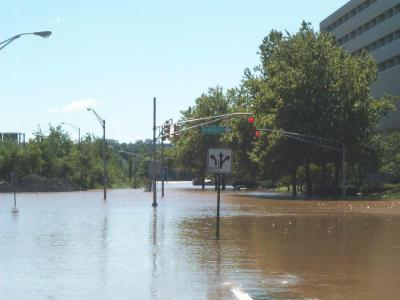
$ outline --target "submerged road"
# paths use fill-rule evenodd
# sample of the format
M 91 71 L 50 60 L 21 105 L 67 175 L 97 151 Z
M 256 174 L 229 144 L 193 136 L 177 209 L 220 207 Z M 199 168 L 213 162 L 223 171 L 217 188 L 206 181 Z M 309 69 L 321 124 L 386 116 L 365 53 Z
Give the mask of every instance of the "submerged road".
M 211 188 L 204 191 L 197 189 L 186 183 L 166 183 L 166 198 L 159 197 L 157 210 L 151 207 L 152 195 L 141 190 L 110 190 L 107 201 L 102 200 L 102 191 L 63 193 L 18 194 L 18 213 L 12 213 L 13 199 L 11 194 L 0 194 L 0 299 L 241 299 L 396 299 L 400 293 L 400 201 L 359 202 L 339 201 L 303 201 L 270 199 L 272 195 L 260 193 L 224 191 L 221 200 L 221 240 L 215 240 L 216 194 Z

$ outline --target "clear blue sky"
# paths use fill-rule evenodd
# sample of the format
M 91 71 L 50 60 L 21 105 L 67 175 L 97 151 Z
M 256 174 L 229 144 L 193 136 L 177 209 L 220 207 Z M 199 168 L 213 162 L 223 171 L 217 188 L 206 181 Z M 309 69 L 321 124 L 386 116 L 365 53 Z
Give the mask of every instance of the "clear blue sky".
M 0 131 L 25 132 L 29 137 L 39 126 L 47 132 L 49 123 L 56 125 L 62 122 L 69 122 L 81 127 L 82 134 L 89 132 L 100 136 L 101 128 L 94 116 L 83 108 L 91 105 L 107 122 L 107 137 L 126 142 L 152 137 L 152 97 L 158 97 L 158 124 L 169 118 L 178 119 L 180 111 L 194 104 L 194 100 L 209 88 L 220 84 L 224 89 L 238 86 L 246 67 L 252 68 L 260 62 L 256 51 L 264 36 L 272 29 L 296 31 L 302 20 L 310 21 L 317 30 L 320 21 L 348 1 L 344 0 L 329 1 L 313 0 L 298 1 L 292 0 L 271 1 L 254 0 L 152 1 L 119 0 L 115 1 L 89 0 L 2 0 L 0 7 L 0 42 L 18 33 L 46 30 L 54 32 L 50 38 L 44 39 L 34 36 L 25 36 L 0 51 L 0 102 L 1 108 Z M 74 129 L 66 128 L 76 138 Z

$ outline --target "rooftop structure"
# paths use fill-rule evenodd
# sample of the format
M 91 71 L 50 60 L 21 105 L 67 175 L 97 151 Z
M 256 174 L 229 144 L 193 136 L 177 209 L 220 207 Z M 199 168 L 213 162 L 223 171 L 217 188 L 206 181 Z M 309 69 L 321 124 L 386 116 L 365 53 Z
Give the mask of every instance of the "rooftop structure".
M 25 133 L 4 132 L 3 132 L 0 132 L 0 142 L 10 140 L 15 142 L 19 144 L 24 144 L 25 142 Z

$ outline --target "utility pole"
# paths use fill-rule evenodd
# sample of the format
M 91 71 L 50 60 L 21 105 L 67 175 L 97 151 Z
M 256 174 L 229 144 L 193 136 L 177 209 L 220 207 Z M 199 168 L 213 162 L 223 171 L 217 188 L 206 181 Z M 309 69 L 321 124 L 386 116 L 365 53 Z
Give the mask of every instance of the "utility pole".
M 157 202 L 156 183 L 157 168 L 156 161 L 156 112 L 156 97 L 154 97 L 153 100 L 153 135 L 152 160 L 153 161 L 152 168 L 152 182 L 153 198 L 153 202 L 152 204 L 153 208 L 157 208 Z

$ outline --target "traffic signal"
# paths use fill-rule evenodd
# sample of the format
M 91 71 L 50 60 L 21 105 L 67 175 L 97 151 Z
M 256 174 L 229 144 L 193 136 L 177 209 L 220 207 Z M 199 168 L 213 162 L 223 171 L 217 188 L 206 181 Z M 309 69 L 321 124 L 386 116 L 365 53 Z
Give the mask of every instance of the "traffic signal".
M 249 116 L 247 119 L 248 123 L 251 125 L 250 128 L 251 135 L 256 138 L 258 138 L 262 135 L 261 134 L 260 130 L 256 130 L 258 129 L 254 126 L 255 118 L 253 116 Z
M 162 128 L 162 140 L 165 141 L 165 140 L 170 138 L 170 134 L 171 126 L 169 123 L 169 121 L 166 121 Z
M 261 133 L 258 129 L 257 131 L 257 128 L 253 126 L 250 127 L 250 132 L 251 136 L 255 137 L 256 138 L 260 137 Z
M 179 139 L 179 135 L 180 127 L 178 124 L 172 124 L 174 125 L 169 125 L 171 126 L 170 137 L 175 139 L 173 140 L 175 140 Z

